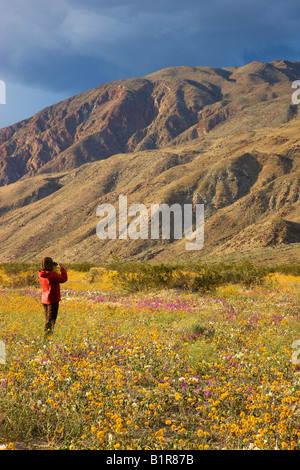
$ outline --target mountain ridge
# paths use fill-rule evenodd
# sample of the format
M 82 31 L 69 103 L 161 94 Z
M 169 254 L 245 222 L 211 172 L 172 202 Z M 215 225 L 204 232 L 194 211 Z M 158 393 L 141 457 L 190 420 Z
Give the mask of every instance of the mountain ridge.
M 256 62 L 237 68 L 220 69 L 208 67 L 178 67 L 166 69 L 145 77 L 123 80 L 104 84 L 46 108 L 32 117 L 14 125 L 0 130 L 0 184 L 4 185 L 38 173 L 69 170 L 88 162 L 107 158 L 114 154 L 165 147 L 166 145 L 182 143 L 206 135 L 219 126 L 237 118 L 240 126 L 240 120 L 247 119 L 247 110 L 262 103 L 271 107 L 273 101 L 277 99 L 276 111 L 272 115 L 275 124 L 284 123 L 292 113 L 297 114 L 298 108 L 291 105 L 291 81 L 300 75 L 300 64 L 286 61 L 276 61 L 269 64 Z M 244 127 L 256 124 L 260 120 L 260 126 L 264 125 L 264 109 L 257 109 L 258 116 L 255 122 L 244 123 Z M 281 109 L 278 113 L 279 101 Z
M 17 260 L 36 260 L 45 255 L 73 262 L 84 260 L 100 262 L 112 252 L 126 259 L 151 260 L 159 261 L 186 258 L 234 256 L 239 253 L 249 255 L 266 250 L 267 258 L 274 261 L 279 252 L 290 259 L 300 262 L 300 152 L 298 107 L 291 103 L 292 83 L 300 74 L 300 62 L 275 61 L 268 64 L 256 62 L 240 67 L 221 69 L 209 67 L 180 67 L 165 69 L 145 77 L 104 84 L 44 109 L 32 117 L 0 131 L 0 172 L 1 262 Z M 104 202 L 116 205 L 120 194 L 127 195 L 129 203 L 142 203 L 148 206 L 153 203 L 205 204 L 205 240 L 203 250 L 187 254 L 184 240 L 99 240 L 96 235 L 96 207 Z
M 206 219 L 204 249 L 187 255 L 196 258 L 215 253 L 217 257 L 223 254 L 272 247 L 278 247 L 299 242 L 300 203 L 299 198 L 300 176 L 300 161 L 298 157 L 286 166 L 283 155 L 292 153 L 294 148 L 293 140 L 298 132 L 300 122 L 292 121 L 289 126 L 278 129 L 279 135 L 274 143 L 273 129 L 268 130 L 269 135 L 267 140 L 265 132 L 257 131 L 255 140 L 246 139 L 250 134 L 238 136 L 223 148 L 219 145 L 224 142 L 222 138 L 203 139 L 202 146 L 196 141 L 179 146 L 112 156 L 106 161 L 87 163 L 73 170 L 54 174 L 40 174 L 28 179 L 0 188 L 0 211 L 2 222 L 0 237 L 2 249 L 1 260 L 35 260 L 48 253 L 69 261 L 88 260 L 94 262 L 102 260 L 112 251 L 119 256 L 131 259 L 175 259 L 187 256 L 182 239 L 176 242 L 144 240 L 99 240 L 96 235 L 96 226 L 99 220 L 95 215 L 98 204 L 109 203 L 116 207 L 120 193 L 128 196 L 128 204 L 143 203 L 148 207 L 153 203 L 204 203 Z M 272 160 L 265 151 L 266 143 L 270 152 L 276 148 L 282 156 L 273 155 Z M 230 149 L 230 159 L 226 153 Z M 278 147 L 278 138 L 282 143 Z

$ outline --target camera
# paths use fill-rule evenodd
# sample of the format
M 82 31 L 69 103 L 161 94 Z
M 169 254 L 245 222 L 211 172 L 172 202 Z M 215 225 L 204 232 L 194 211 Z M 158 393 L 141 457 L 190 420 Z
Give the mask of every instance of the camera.
M 58 266 L 58 263 L 57 262 L 53 262 L 53 266 L 56 266 L 54 267 Z

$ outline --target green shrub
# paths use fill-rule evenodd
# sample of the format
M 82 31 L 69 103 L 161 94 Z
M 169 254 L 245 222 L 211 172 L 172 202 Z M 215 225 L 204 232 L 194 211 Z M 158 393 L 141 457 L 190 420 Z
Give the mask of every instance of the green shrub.
M 160 289 L 167 288 L 184 287 L 186 280 L 182 273 L 175 275 L 176 272 L 179 272 L 178 266 L 164 263 L 154 264 L 142 262 L 124 262 L 115 256 L 112 262 L 106 265 L 106 268 L 115 272 L 114 278 L 125 290 L 132 291 L 142 291 L 152 289 Z
M 36 272 L 32 272 L 28 271 L 30 272 L 25 272 L 11 275 L 10 283 L 10 287 L 17 288 L 28 287 L 30 286 L 35 287 L 39 287 L 40 285 L 38 278 L 38 276 Z
M 2 263 L 0 266 L 0 268 L 4 270 L 5 274 L 10 275 L 14 274 L 18 274 L 27 271 L 29 268 L 30 270 L 30 265 L 27 263 L 11 262 L 13 263 Z
M 156 264 L 141 262 L 125 262 L 115 257 L 110 263 L 106 265 L 106 269 L 113 270 L 115 273 L 114 277 L 117 283 L 127 291 L 143 291 L 153 289 L 175 288 L 188 289 L 194 291 L 207 291 L 215 288 L 223 284 L 232 283 L 238 283 L 248 286 L 262 283 L 268 271 L 266 268 L 256 266 L 248 261 L 238 264 L 206 264 L 200 263 L 174 264 L 160 263 Z
M 269 271 L 267 268 L 260 266 L 254 264 L 249 261 L 245 261 L 240 263 L 231 265 L 219 265 L 219 271 L 221 275 L 222 279 L 222 284 L 229 283 L 235 284 L 239 283 L 248 287 L 252 285 L 259 284 L 263 282 L 265 277 Z
M 91 268 L 87 273 L 85 276 L 85 280 L 90 283 L 94 283 L 100 281 L 102 277 L 102 275 L 97 268 Z
M 95 267 L 95 265 L 86 261 L 82 261 L 84 262 L 69 264 L 66 266 L 67 268 L 68 269 L 80 272 L 89 272 L 91 268 Z
M 300 264 L 283 264 L 279 265 L 276 265 L 269 268 L 269 272 L 275 273 L 275 272 L 283 274 L 299 276 L 300 274 Z

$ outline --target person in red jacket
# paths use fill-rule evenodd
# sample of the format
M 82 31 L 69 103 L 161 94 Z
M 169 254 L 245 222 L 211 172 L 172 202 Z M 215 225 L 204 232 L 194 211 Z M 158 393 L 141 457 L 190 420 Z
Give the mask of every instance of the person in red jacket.
M 55 263 L 50 257 L 46 257 L 42 260 L 41 269 L 38 273 L 39 280 L 42 288 L 42 296 L 41 300 L 45 313 L 45 324 L 44 328 L 46 336 L 52 334 L 57 317 L 59 305 L 61 299 L 60 288 L 60 283 L 66 282 L 68 278 L 66 271 L 60 263 Z M 56 273 L 53 268 L 57 265 L 60 270 L 60 274 Z

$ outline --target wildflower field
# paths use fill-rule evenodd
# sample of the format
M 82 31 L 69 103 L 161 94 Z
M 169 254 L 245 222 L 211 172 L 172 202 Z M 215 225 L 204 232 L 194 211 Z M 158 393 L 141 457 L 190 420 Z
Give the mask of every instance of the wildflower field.
M 12 287 L 9 274 L 1 273 L 0 304 L 0 339 L 6 345 L 6 359 L 0 366 L 0 447 L 4 449 L 29 448 L 34 449 L 167 449 L 194 450 L 209 449 L 267 449 L 300 450 L 300 377 L 297 362 L 292 360 L 294 342 L 300 339 L 300 277 L 275 273 L 266 277 L 263 283 L 249 286 L 227 283 L 206 292 L 174 289 L 124 292 L 108 271 L 96 278 L 87 272 L 68 270 L 68 283 L 61 285 L 62 299 L 53 336 L 45 342 L 43 335 L 44 315 L 40 302 L 40 286 Z

